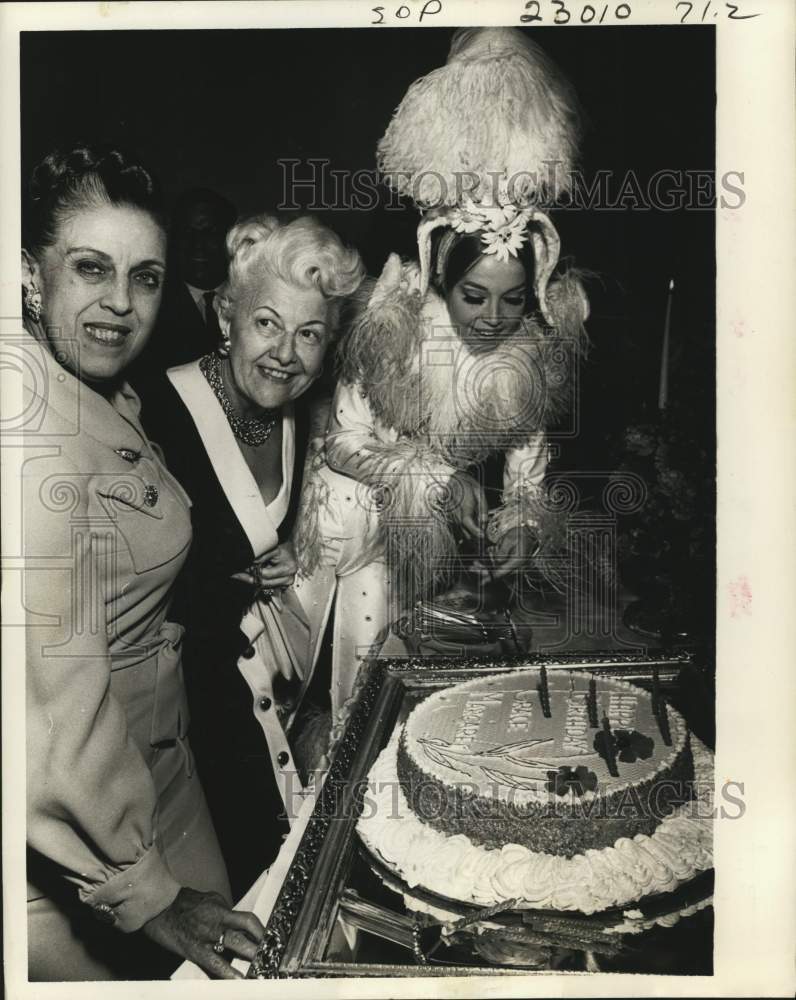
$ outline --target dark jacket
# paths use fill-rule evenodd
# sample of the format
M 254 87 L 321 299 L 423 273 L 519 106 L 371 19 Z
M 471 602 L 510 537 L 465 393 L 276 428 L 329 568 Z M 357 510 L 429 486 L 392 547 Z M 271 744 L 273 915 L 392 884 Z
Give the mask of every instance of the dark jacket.
M 238 626 L 254 595 L 251 586 L 231 578 L 251 565 L 255 554 L 211 463 L 190 413 L 166 374 L 151 377 L 138 388 L 142 401 L 142 420 L 151 439 L 161 448 L 167 465 L 190 496 L 194 543 L 178 581 L 171 617 L 185 627 L 183 661 L 191 718 L 190 739 L 230 876 L 234 896 L 241 895 L 273 859 L 287 825 L 276 821 L 282 807 L 263 734 L 252 713 L 252 694 L 236 665 L 248 642 Z M 300 399 L 295 406 L 295 461 L 288 512 L 278 530 L 280 543 L 289 539 L 298 508 L 309 429 L 308 414 Z M 218 421 L 227 421 L 219 405 Z

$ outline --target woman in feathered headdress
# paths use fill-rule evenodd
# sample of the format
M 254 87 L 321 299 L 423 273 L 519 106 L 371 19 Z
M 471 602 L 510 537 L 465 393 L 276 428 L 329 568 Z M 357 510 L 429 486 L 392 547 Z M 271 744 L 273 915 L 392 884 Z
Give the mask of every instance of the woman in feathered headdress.
M 388 623 L 418 599 L 449 583 L 460 572 L 462 542 L 496 575 L 545 563 L 551 551 L 561 545 L 559 523 L 545 500 L 543 481 L 548 460 L 545 430 L 567 404 L 571 360 L 585 345 L 586 298 L 574 272 L 555 274 L 561 242 L 544 208 L 567 184 L 577 143 L 577 110 L 571 90 L 539 47 L 515 29 L 462 29 L 455 33 L 447 64 L 412 84 L 378 147 L 379 168 L 392 188 L 412 197 L 424 215 L 418 227 L 418 262 L 403 263 L 393 254 L 341 349 L 340 379 L 323 448 L 316 456 L 313 486 L 306 494 L 301 546 L 306 573 L 297 587 L 315 620 L 316 654 L 336 588 L 332 700 L 336 710 L 351 692 L 358 660 L 383 639 Z M 502 497 L 488 514 L 481 472 L 496 457 L 503 459 Z

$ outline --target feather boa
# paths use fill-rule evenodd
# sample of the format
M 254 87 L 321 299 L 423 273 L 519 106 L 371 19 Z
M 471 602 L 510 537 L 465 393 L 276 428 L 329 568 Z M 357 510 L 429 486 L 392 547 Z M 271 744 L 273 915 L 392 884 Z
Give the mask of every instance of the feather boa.
M 412 284 L 414 265 L 404 266 L 410 278 L 366 306 L 352 326 L 340 358 L 339 376 L 345 381 L 360 384 L 376 417 L 403 436 L 427 439 L 444 459 L 457 468 L 465 468 L 494 452 L 522 446 L 538 431 L 550 427 L 569 407 L 575 366 L 589 345 L 583 324 L 588 306 L 577 272 L 569 271 L 550 284 L 550 303 L 556 326 L 547 330 L 533 317 L 526 317 L 517 333 L 486 353 L 473 353 L 454 331 L 443 300 L 430 289 L 422 300 Z
M 457 544 L 448 514 L 458 498 L 451 478 L 453 471 L 440 457 L 438 451 L 421 442 L 403 440 L 394 445 L 382 481 L 383 490 L 380 508 L 380 520 L 387 561 L 392 573 L 394 586 L 402 607 L 407 607 L 426 596 L 441 582 L 451 578 L 457 559 Z
M 297 576 L 305 578 L 311 576 L 320 565 L 324 546 L 322 533 L 320 527 L 320 511 L 330 503 L 330 491 L 328 486 L 318 473 L 325 463 L 322 440 L 310 440 L 305 465 L 300 504 L 292 537 L 297 563 Z
M 537 586 L 541 579 L 561 593 L 567 588 L 569 581 L 567 565 L 567 514 L 556 510 L 549 498 L 545 488 L 525 483 L 521 480 L 504 494 L 502 505 L 490 512 L 487 530 L 488 539 L 497 543 L 506 533 L 518 529 L 523 532 L 530 530 L 535 535 L 538 546 L 529 557 L 533 562 L 524 576 L 531 586 Z
M 330 503 L 330 490 L 328 485 L 318 473 L 325 466 L 324 443 L 331 403 L 330 399 L 324 398 L 315 401 L 311 408 L 307 452 L 304 465 L 301 496 L 292 537 L 297 563 L 297 576 L 308 577 L 319 567 L 323 551 L 323 540 L 320 524 L 320 511 Z
M 526 320 L 521 331 L 488 353 L 473 353 L 454 331 L 443 300 L 430 289 L 422 299 L 416 289 L 416 266 L 403 265 L 403 280 L 373 296 L 351 327 L 341 358 L 340 378 L 360 384 L 377 419 L 399 432 L 400 439 L 386 450 L 369 481 L 385 488 L 380 516 L 384 546 L 404 608 L 455 576 L 458 549 L 448 515 L 458 501 L 453 474 L 481 461 L 491 453 L 519 447 L 562 415 L 568 405 L 574 366 L 588 345 L 583 323 L 588 308 L 577 272 L 569 271 L 551 284 L 550 302 L 556 319 L 556 329 L 545 329 L 533 317 Z M 544 578 L 560 590 L 565 582 L 560 559 L 566 543 L 565 516 L 556 513 L 543 490 L 515 485 L 491 520 L 491 536 L 496 542 L 507 530 L 532 523 L 541 543 L 534 562 Z M 433 363 L 434 352 L 445 359 L 445 364 Z

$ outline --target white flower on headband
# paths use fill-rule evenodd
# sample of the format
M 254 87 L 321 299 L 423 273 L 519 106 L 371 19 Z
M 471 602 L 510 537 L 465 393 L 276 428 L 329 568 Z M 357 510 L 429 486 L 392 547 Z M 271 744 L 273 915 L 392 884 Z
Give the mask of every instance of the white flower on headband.
M 472 213 L 466 209 L 456 207 L 449 212 L 449 218 L 450 226 L 457 232 L 465 234 L 470 234 L 476 232 L 484 227 L 484 219 L 480 216 Z
M 523 209 L 503 199 L 496 204 L 475 203 L 465 195 L 462 206 L 454 208 L 448 212 L 448 223 L 454 231 L 465 234 L 481 232 L 481 238 L 485 245 L 483 252 L 497 255 L 498 260 L 503 261 L 516 256 L 527 238 L 526 228 L 532 213 L 531 209 Z
M 516 257 L 527 238 L 524 225 L 516 225 L 519 218 L 514 222 L 493 231 L 483 231 L 481 239 L 485 246 L 482 252 L 486 254 L 494 254 L 500 262 L 508 261 L 510 257 Z

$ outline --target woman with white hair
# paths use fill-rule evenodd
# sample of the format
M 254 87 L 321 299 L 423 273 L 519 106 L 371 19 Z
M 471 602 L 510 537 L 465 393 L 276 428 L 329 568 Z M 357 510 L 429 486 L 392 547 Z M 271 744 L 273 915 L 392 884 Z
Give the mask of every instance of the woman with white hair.
M 343 305 L 359 286 L 365 272 L 357 250 L 346 248 L 334 233 L 310 216 L 286 222 L 261 214 L 233 227 L 226 240 L 230 261 L 229 280 L 217 295 L 216 306 L 223 338 L 217 352 L 174 369 L 144 389 L 143 411 L 148 430 L 192 500 L 194 546 L 179 583 L 173 614 L 188 631 L 184 660 L 196 759 L 236 897 L 243 893 L 273 858 L 286 827 L 276 818 L 299 803 L 301 786 L 284 730 L 306 688 L 309 634 L 306 616 L 291 587 L 298 567 L 291 538 L 301 491 L 303 462 L 310 433 L 310 408 L 302 397 L 321 374 L 327 350 L 335 339 Z

